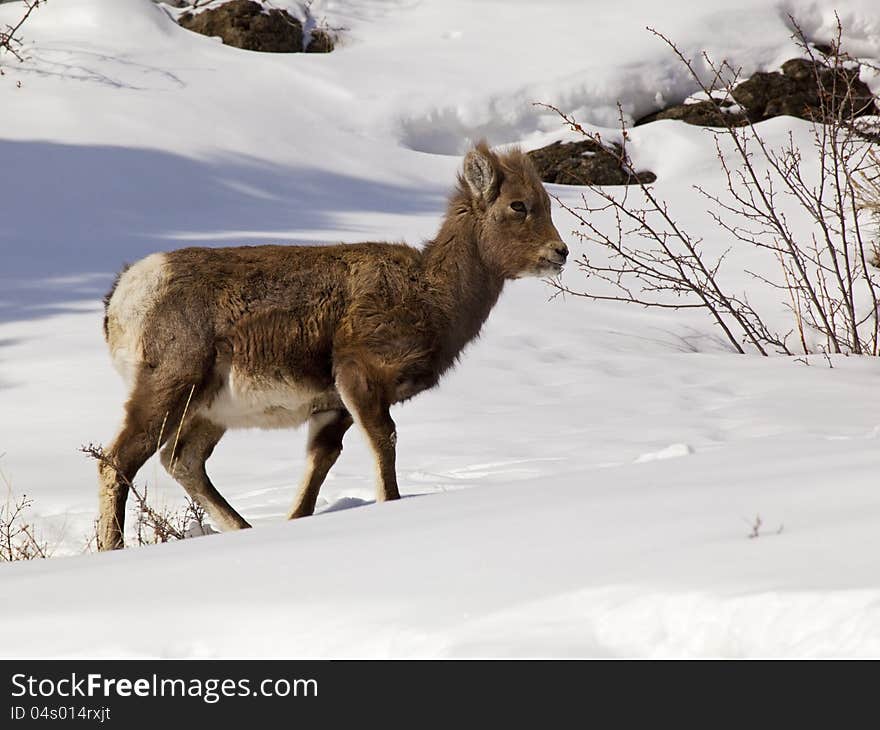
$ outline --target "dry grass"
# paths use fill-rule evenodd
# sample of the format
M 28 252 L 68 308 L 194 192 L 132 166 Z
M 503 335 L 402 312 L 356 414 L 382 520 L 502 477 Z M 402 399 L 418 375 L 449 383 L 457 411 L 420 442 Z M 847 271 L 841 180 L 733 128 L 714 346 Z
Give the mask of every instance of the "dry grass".
M 39 536 L 33 525 L 29 514 L 32 508 L 33 502 L 26 494 L 16 495 L 9 480 L 1 470 L 0 477 L 4 485 L 6 493 L 4 501 L 0 505 L 0 562 L 12 562 L 51 557 L 52 552 L 46 541 Z

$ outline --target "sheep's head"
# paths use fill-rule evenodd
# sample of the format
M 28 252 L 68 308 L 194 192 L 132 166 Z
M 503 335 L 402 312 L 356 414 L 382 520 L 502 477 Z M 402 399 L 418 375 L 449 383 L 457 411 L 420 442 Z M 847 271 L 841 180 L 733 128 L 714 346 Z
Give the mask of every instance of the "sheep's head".
M 530 276 L 539 277 L 558 274 L 566 261 L 569 252 L 552 221 L 550 199 L 530 159 L 518 149 L 498 156 L 483 143 L 479 143 L 465 157 L 460 183 L 462 193 L 469 198 L 472 209 L 479 222 L 478 237 L 481 257 L 485 264 L 505 278 L 512 279 Z

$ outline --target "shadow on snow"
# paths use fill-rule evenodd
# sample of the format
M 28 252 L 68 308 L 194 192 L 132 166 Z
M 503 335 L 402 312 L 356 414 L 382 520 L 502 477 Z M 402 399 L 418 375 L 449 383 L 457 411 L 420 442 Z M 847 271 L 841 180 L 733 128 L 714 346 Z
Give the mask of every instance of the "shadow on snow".
M 230 245 L 272 243 L 300 245 L 316 242 L 304 237 L 322 230 L 336 236 L 351 226 L 341 221 L 340 215 L 360 212 L 402 214 L 443 212 L 445 190 L 426 192 L 313 169 L 283 166 L 256 159 L 232 156 L 203 160 L 147 149 L 0 141 L 0 157 L 8 174 L 0 180 L 4 214 L 0 222 L 0 321 L 27 319 L 98 304 L 120 266 L 153 252 L 191 245 Z

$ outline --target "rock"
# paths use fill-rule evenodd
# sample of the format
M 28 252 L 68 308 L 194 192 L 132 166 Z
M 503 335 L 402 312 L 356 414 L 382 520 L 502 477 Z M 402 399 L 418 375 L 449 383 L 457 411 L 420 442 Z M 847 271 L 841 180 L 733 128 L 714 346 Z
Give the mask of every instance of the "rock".
M 621 146 L 614 144 L 606 148 L 593 140 L 585 140 L 574 142 L 556 142 L 528 153 L 544 182 L 569 185 L 621 185 L 654 182 L 657 176 L 648 170 L 631 174 L 623 168 L 620 162 Z
M 691 124 L 709 127 L 724 127 L 724 114 L 733 127 L 784 115 L 810 120 L 819 120 L 822 115 L 822 98 L 828 108 L 834 100 L 844 118 L 878 114 L 878 108 L 869 87 L 860 80 L 858 68 L 833 68 L 820 61 L 797 58 L 786 61 L 779 72 L 758 72 L 731 89 L 731 97 L 744 111 L 724 111 L 729 103 L 706 100 L 691 104 L 674 105 L 648 115 L 636 121 L 635 126 L 662 119 L 676 119 Z
M 783 75 L 794 80 L 799 83 L 809 82 L 814 78 L 818 68 L 820 68 L 822 64 L 814 63 L 807 59 L 796 58 L 786 61 L 781 67 Z
M 636 121 L 634 126 L 644 124 L 663 119 L 679 120 L 689 124 L 707 127 L 723 127 L 727 124 L 734 126 L 742 126 L 748 122 L 746 116 L 739 112 L 725 111 L 725 107 L 730 105 L 707 100 L 694 103 L 675 105 L 646 116 Z
M 782 65 L 782 72 L 760 72 L 733 88 L 730 94 L 747 112 L 750 119 L 754 122 L 782 115 L 788 115 L 810 120 L 820 120 L 823 114 L 822 103 L 824 98 L 826 108 L 836 104 L 844 117 L 854 117 L 878 113 L 874 98 L 866 84 L 859 79 L 859 68 L 832 68 L 819 61 L 804 59 L 791 59 Z
M 745 108 L 751 121 L 757 121 L 767 118 L 765 112 L 767 105 L 774 99 L 777 103 L 784 98 L 789 98 L 799 95 L 799 84 L 793 79 L 789 78 L 778 72 L 757 72 L 750 78 L 737 85 L 730 93 L 739 105 Z M 817 95 L 814 101 L 818 101 Z
M 219 36 L 224 44 L 248 50 L 281 53 L 301 52 L 303 48 L 303 31 L 301 22 L 283 10 L 273 9 L 265 11 L 261 5 L 250 0 L 232 0 L 222 5 L 205 10 L 197 14 L 185 13 L 179 18 L 179 24 L 192 31 L 209 36 Z
M 305 49 L 306 53 L 327 53 L 333 51 L 335 46 L 334 38 L 329 31 L 321 29 L 316 29 L 311 32 L 309 42 Z
M 763 110 L 763 115 L 761 118 L 766 119 L 781 116 L 789 116 L 806 119 L 810 119 L 812 111 L 818 109 L 818 98 L 814 99 L 804 94 L 794 94 L 776 99 L 769 100 Z
M 880 116 L 866 116 L 860 118 L 854 128 L 858 135 L 872 144 L 880 144 Z

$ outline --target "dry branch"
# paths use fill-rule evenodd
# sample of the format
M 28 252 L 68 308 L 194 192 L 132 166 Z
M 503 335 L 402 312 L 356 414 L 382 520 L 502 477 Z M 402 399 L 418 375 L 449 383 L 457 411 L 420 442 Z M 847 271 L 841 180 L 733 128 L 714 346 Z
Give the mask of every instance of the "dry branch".
M 9 53 L 20 62 L 24 62 L 25 58 L 21 53 L 22 41 L 17 34 L 24 24 L 35 10 L 48 0 L 22 0 L 24 4 L 24 11 L 20 19 L 13 25 L 6 24 L 4 29 L 0 29 L 0 59 L 3 53 Z M 0 65 L 0 75 L 3 75 L 3 69 Z
M 12 486 L 1 470 L 0 477 L 6 489 L 6 498 L 0 505 L 0 562 L 10 562 L 49 557 L 51 553 L 46 542 L 40 539 L 28 518 L 28 513 L 34 503 L 27 495 L 15 496 Z
M 598 245 L 607 260 L 601 263 L 585 254 L 576 263 L 586 277 L 601 280 L 606 286 L 601 291 L 576 290 L 556 279 L 552 283 L 560 293 L 673 309 L 698 308 L 707 312 L 736 352 L 754 351 L 762 355 L 822 352 L 877 355 L 880 350 L 880 293 L 878 289 L 876 224 L 872 236 L 866 222 L 872 214 L 877 224 L 880 208 L 880 157 L 858 116 L 864 111 L 854 103 L 853 86 L 859 77 L 852 58 L 840 50 L 821 63 L 793 18 L 794 37 L 812 62 L 819 94 L 819 109 L 812 119 L 812 134 L 819 164 L 809 168 L 792 135 L 780 149 L 770 148 L 752 122 L 744 126 L 721 115 L 725 126 L 712 130 L 724 186 L 720 194 L 694 186 L 710 205 L 708 213 L 732 246 L 717 254 L 706 253 L 701 240 L 685 230 L 652 185 L 640 182 L 619 192 L 593 185 L 577 207 L 559 201 L 579 222 L 581 230 L 574 233 L 585 242 Z M 722 285 L 720 275 L 731 247 L 742 245 L 764 252 L 779 278 L 756 271 L 747 272 L 760 284 L 780 292 L 780 303 L 790 311 L 794 323 L 788 331 L 778 332 L 768 324 L 768 315 L 753 308 L 744 293 L 738 295 Z M 710 74 L 707 82 L 672 40 L 650 28 L 676 55 L 706 98 L 728 100 L 741 72 L 726 61 L 717 64 L 704 52 L 702 59 Z M 620 107 L 620 164 L 626 171 L 635 172 L 627 151 L 629 133 Z M 601 138 L 555 107 L 551 107 L 572 130 L 598 142 Z M 788 220 L 783 203 L 793 203 L 797 220 Z M 835 49 L 841 48 L 842 28 L 838 19 Z M 599 213 L 612 214 L 611 226 L 605 227 Z M 797 332 L 797 345 L 789 343 Z
M 151 505 L 148 499 L 148 489 L 145 485 L 142 491 L 123 474 L 113 460 L 107 456 L 100 445 L 89 444 L 79 448 L 82 452 L 113 469 L 134 497 L 136 502 L 135 527 L 135 535 L 138 545 L 144 545 L 168 542 L 174 540 L 182 540 L 197 534 L 209 534 L 213 531 L 206 521 L 206 514 L 204 508 L 189 497 L 182 509 L 158 508 Z

